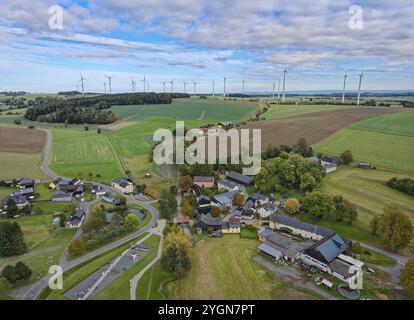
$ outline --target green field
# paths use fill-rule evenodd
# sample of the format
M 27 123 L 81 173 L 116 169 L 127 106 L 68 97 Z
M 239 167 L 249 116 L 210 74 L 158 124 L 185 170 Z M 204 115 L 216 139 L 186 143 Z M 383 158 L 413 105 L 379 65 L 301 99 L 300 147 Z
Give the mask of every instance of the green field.
M 343 167 L 334 172 L 327 175 L 324 180 L 321 189 L 326 192 L 333 194 L 340 194 L 354 203 L 357 207 L 359 216 L 358 220 L 368 227 L 370 219 L 375 215 L 381 214 L 385 204 L 388 202 L 397 204 L 403 212 L 410 216 L 414 223 L 414 197 L 405 194 L 396 190 L 390 188 L 385 185 L 386 181 L 393 177 L 406 177 L 404 175 L 382 170 L 366 170 L 353 167 Z
M 271 104 L 271 109 L 262 116 L 266 119 L 275 119 L 288 117 L 315 112 L 327 111 L 348 108 L 352 108 L 352 106 L 336 105 L 277 105 Z
M 65 177 L 74 177 L 81 173 L 84 179 L 88 179 L 89 171 L 94 175 L 94 180 L 109 183 L 111 179 L 122 176 L 123 172 L 120 164 L 115 153 L 106 137 L 97 133 L 96 131 L 89 131 L 69 129 L 52 129 L 53 138 L 52 151 L 50 160 L 50 166 L 52 170 Z M 101 174 L 100 178 L 96 177 L 96 174 Z
M 221 238 L 209 238 L 197 244 L 192 262 L 192 267 L 188 274 L 182 279 L 167 283 L 168 299 L 224 299 L 228 300 L 237 299 L 259 299 L 263 300 L 274 299 L 309 299 L 316 298 L 311 295 L 290 287 L 252 260 L 257 253 L 258 240 L 242 239 L 237 235 L 226 235 Z M 151 292 L 160 290 L 155 284 L 150 287 L 142 288 L 141 297 L 157 297 L 160 293 Z M 163 282 L 156 278 L 155 283 Z M 144 280 L 147 284 L 151 282 Z
M 136 300 L 163 300 L 167 299 L 165 292 L 165 284 L 170 281 L 174 280 L 174 277 L 162 269 L 159 261 L 158 261 L 144 274 L 138 283 L 137 287 L 136 296 Z
M 174 99 L 172 104 L 150 105 L 112 106 L 110 110 L 114 112 L 118 119 L 127 119 L 133 121 L 139 121 L 150 118 L 159 117 L 163 117 L 181 120 L 198 120 L 203 113 L 203 119 L 207 121 L 235 121 L 247 118 L 249 117 L 250 113 L 254 112 L 257 108 L 256 104 L 251 102 L 237 101 L 227 101 L 196 99 Z
M 9 264 L 14 264 L 20 261 L 24 262 L 31 268 L 33 273 L 28 282 L 32 282 L 41 278 L 47 273 L 50 266 L 54 264 L 58 264 L 59 258 L 63 251 L 65 246 L 74 235 L 77 230 L 71 229 L 53 229 L 51 223 L 53 219 L 53 214 L 43 214 L 39 215 L 23 216 L 17 219 L 9 219 L 1 218 L 0 222 L 5 221 L 17 221 L 21 226 L 25 240 L 28 246 L 29 250 L 25 255 L 14 257 L 0 259 L 0 270 Z
M 0 180 L 7 179 L 26 177 L 35 179 L 39 178 L 43 180 L 47 180 L 48 178 L 43 172 L 40 168 L 42 158 L 42 154 L 24 154 L 18 153 L 0 152 Z

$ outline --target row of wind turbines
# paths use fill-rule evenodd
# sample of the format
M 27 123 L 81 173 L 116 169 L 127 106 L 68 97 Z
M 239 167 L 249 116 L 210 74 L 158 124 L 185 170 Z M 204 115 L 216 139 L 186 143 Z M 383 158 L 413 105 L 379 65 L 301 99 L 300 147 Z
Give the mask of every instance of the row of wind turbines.
M 283 71 L 282 93 L 280 89 L 281 79 L 278 79 L 277 88 L 277 99 L 281 100 L 279 99 L 282 94 L 282 102 L 285 102 L 285 97 L 286 79 L 287 71 L 286 67 Z M 187 94 L 187 84 L 193 84 L 193 94 L 196 95 L 197 93 L 197 85 L 199 82 L 192 80 L 191 83 L 183 81 L 183 92 Z M 170 84 L 170 93 L 174 93 L 174 86 L 175 80 L 174 77 L 171 81 L 162 81 L 163 89 L 163 93 L 166 93 L 166 87 L 167 83 Z M 138 81 L 143 83 L 143 92 L 150 92 L 149 82 L 145 73 L 143 79 Z M 362 80 L 363 76 L 362 70 L 359 76 L 358 90 L 357 99 L 357 105 L 360 105 L 360 97 Z M 346 72 L 344 75 L 342 93 L 342 103 L 346 102 L 345 101 L 346 85 L 348 75 Z M 80 79 L 77 85 L 77 91 L 79 91 L 79 82 L 81 85 L 82 94 L 84 94 L 85 87 L 83 82 L 88 80 L 83 77 L 83 73 L 80 73 Z M 112 79 L 116 75 L 109 75 L 103 74 L 108 79 L 109 89 L 109 94 L 113 93 L 112 92 Z M 226 82 L 229 78 L 223 75 L 223 97 L 226 97 Z M 131 86 L 132 92 L 136 92 L 137 81 L 132 77 L 131 80 Z M 272 90 L 272 94 L 273 100 L 276 96 L 276 83 L 274 80 Z M 216 95 L 215 88 L 216 83 L 213 79 L 212 83 L 212 94 L 213 98 Z M 242 79 L 242 94 L 245 94 L 245 79 Z M 104 84 L 104 93 L 107 94 L 107 84 L 105 80 Z

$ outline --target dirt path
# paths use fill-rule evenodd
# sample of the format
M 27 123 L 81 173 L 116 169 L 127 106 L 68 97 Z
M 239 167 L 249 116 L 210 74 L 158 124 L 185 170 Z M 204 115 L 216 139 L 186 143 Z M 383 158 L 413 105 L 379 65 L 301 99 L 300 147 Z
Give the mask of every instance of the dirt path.
M 327 112 L 318 112 L 272 120 L 266 120 L 251 122 L 241 128 L 254 129 L 258 128 L 262 129 L 262 150 L 266 150 L 268 145 L 277 146 L 281 144 L 293 145 L 300 138 L 305 138 L 309 144 L 314 144 L 328 137 L 342 128 L 354 122 L 368 118 L 378 116 L 389 113 L 407 111 L 407 109 L 401 108 L 373 107 L 354 107 L 351 109 L 340 109 Z
M 201 114 L 198 120 L 203 120 L 205 116 L 205 110 L 203 110 L 202 109 Z

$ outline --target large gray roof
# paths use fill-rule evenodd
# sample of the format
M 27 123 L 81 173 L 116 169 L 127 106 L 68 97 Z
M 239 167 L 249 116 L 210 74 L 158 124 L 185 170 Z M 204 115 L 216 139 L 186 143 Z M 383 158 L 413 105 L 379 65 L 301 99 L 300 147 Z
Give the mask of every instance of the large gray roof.
M 334 235 L 324 238 L 318 242 L 306 249 L 305 253 L 325 263 L 329 263 L 342 253 L 348 249 L 350 245 L 350 241 L 344 239 L 335 233 Z
M 248 185 L 249 184 L 252 182 L 252 178 L 248 176 L 244 175 L 234 171 L 231 171 L 226 174 L 226 176 L 227 178 L 237 182 L 240 183 Z
M 277 223 L 293 227 L 294 228 L 299 229 L 313 233 L 324 237 L 333 235 L 335 233 L 330 229 L 303 222 L 297 219 L 292 218 L 286 215 L 281 214 L 279 215 L 273 215 L 272 218 Z

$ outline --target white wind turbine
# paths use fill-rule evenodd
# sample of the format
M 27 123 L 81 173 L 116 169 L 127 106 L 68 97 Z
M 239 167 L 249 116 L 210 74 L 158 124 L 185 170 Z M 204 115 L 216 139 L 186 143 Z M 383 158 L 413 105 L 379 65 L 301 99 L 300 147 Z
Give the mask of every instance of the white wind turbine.
M 135 93 L 136 87 L 136 82 L 132 76 L 131 79 L 131 84 L 132 92 Z
M 215 97 L 215 82 L 213 79 L 212 84 L 212 96 Z
M 104 93 L 106 94 L 107 93 L 106 88 L 106 82 L 103 83 L 104 87 Z
M 145 73 L 143 79 L 142 79 L 139 81 L 144 83 L 143 84 L 144 94 L 146 91 L 146 75 Z
M 164 81 L 162 82 L 163 86 L 163 92 L 165 95 L 166 91 L 166 81 Z
M 80 81 L 78 82 L 81 82 L 82 94 L 84 94 L 84 81 L 87 81 L 87 79 L 83 77 L 82 73 L 80 73 Z
M 245 79 L 243 79 L 242 82 L 242 94 L 244 94 L 245 90 Z
M 183 85 L 184 93 L 186 93 L 186 88 L 187 82 L 185 81 L 183 81 Z
M 223 96 L 225 99 L 226 95 L 226 82 L 227 78 L 225 77 L 223 77 L 223 81 L 224 79 L 223 84 Z
M 342 99 L 342 103 L 346 102 L 345 101 L 345 95 L 346 85 L 347 73 L 345 73 L 344 76 L 343 86 Z
M 285 102 L 285 87 L 286 75 L 287 73 L 286 66 L 283 72 L 283 88 L 282 101 Z
M 278 79 L 278 101 L 280 98 L 280 83 L 281 79 Z
M 114 76 L 115 75 L 109 76 L 105 74 L 105 77 L 107 77 L 109 82 L 109 93 L 111 94 L 112 93 L 111 80 Z
M 174 81 L 174 79 L 170 80 L 172 81 L 167 81 L 170 83 L 171 89 L 171 93 L 173 93 Z
M 361 73 L 359 75 L 359 84 L 358 89 L 357 104 L 359 107 L 360 103 L 360 99 L 361 85 L 363 76 L 363 72 L 361 70 Z
M 192 83 L 193 81 L 193 85 L 194 95 L 196 95 L 196 89 L 198 82 L 197 82 L 193 80 Z
M 273 82 L 272 94 L 273 100 L 275 97 L 275 82 Z

